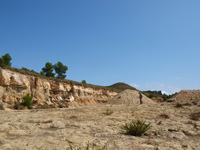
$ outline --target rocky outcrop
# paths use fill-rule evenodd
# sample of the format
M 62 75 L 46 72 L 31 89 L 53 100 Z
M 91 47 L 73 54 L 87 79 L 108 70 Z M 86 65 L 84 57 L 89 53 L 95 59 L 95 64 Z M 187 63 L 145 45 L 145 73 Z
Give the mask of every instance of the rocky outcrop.
M 103 89 L 94 89 L 90 87 L 86 87 L 82 85 L 76 85 L 58 81 L 52 80 L 46 78 L 42 78 L 29 75 L 26 75 L 6 69 L 4 69 L 0 68 L 0 101 L 1 101 L 9 105 L 11 105 L 16 101 L 21 102 L 23 97 L 24 96 L 28 93 L 30 93 L 33 97 L 33 99 L 35 106 L 42 105 L 46 104 L 56 106 L 60 105 L 60 102 L 65 102 L 69 104 L 70 105 L 85 105 L 96 104 L 107 101 L 117 94 L 116 92 L 111 91 Z M 76 101 L 74 102 L 72 104 L 72 101 Z

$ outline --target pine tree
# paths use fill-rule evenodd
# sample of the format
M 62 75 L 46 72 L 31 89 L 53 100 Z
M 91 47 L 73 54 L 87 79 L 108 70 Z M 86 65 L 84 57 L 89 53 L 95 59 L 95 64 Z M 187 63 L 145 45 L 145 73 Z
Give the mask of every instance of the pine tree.
M 4 61 L 5 66 L 9 66 L 10 67 L 11 66 L 11 62 L 9 62 L 13 59 L 11 57 L 8 53 L 3 56 L 2 57 Z
M 0 67 L 5 67 L 4 59 L 2 58 L 0 58 Z
M 43 73 L 44 71 L 45 76 L 50 77 L 54 77 L 55 75 L 55 73 L 53 73 L 54 69 L 54 65 L 51 64 L 53 63 L 48 62 L 46 63 L 44 68 L 42 68 Z
M 8 53 L 6 54 L 0 58 L 0 67 L 10 67 L 11 66 L 11 62 L 9 62 L 13 59 L 11 57 Z
M 87 84 L 86 80 L 82 80 L 82 84 Z
M 63 79 L 67 76 L 65 75 L 67 70 L 68 70 L 68 67 L 64 65 L 60 62 L 59 61 L 56 65 L 55 63 L 55 68 L 54 66 L 55 71 L 57 74 L 57 78 L 59 78 Z

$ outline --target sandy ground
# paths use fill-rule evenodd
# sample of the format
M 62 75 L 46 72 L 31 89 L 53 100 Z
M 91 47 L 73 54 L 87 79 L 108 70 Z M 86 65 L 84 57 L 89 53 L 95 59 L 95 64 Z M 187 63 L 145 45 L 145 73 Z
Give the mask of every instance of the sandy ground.
M 200 107 L 196 106 L 185 106 L 178 108 L 174 107 L 174 103 L 160 103 L 152 105 L 112 105 L 108 104 L 92 106 L 85 106 L 74 108 L 51 109 L 41 110 L 4 110 L 0 111 L 0 150 L 65 150 L 69 149 L 69 142 L 76 146 L 80 145 L 83 147 L 87 146 L 88 141 L 94 145 L 102 147 L 107 143 L 107 149 L 110 150 L 200 150 L 200 121 L 196 121 L 190 120 L 189 115 L 192 112 L 196 112 L 200 110 Z M 151 127 L 144 136 L 138 137 L 127 135 L 124 132 L 121 127 L 125 122 L 129 122 L 134 119 L 141 119 L 151 123 Z M 170 118 L 166 117 L 167 114 Z

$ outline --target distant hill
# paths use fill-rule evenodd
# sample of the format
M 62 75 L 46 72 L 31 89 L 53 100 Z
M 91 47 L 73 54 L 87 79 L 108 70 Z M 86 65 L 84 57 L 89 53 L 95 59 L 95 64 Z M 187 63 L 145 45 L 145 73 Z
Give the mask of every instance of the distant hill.
M 167 94 L 162 93 L 162 91 L 158 91 L 152 90 L 154 91 L 149 90 L 148 91 L 144 91 L 141 93 L 145 94 L 148 98 L 153 98 L 154 100 L 158 99 L 156 100 L 166 100 L 171 98 L 177 93 L 167 95 Z
M 108 86 L 110 88 L 114 90 L 115 91 L 120 92 L 128 89 L 133 90 L 137 90 L 137 89 L 127 84 L 122 82 L 117 82 L 119 83 L 116 83 L 112 85 Z
M 154 91 L 149 90 L 147 91 L 143 91 L 143 92 L 146 96 L 150 98 L 157 97 L 162 97 L 163 96 L 162 91 L 158 91 L 152 90 Z

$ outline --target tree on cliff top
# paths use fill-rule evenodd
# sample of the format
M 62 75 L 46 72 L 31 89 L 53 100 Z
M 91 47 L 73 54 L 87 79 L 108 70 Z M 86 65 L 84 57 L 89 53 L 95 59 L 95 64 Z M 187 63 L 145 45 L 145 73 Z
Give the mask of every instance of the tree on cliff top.
M 11 62 L 9 62 L 13 59 L 11 57 L 8 53 L 3 56 L 2 57 L 4 60 L 5 65 L 7 66 L 11 66 Z
M 4 55 L 3 55 L 1 59 L 0 57 L 0 67 L 10 67 L 11 66 L 11 62 L 9 62 L 13 59 L 11 57 L 8 53 Z
M 82 84 L 87 84 L 86 80 L 82 80 Z
M 68 70 L 68 67 L 64 65 L 60 62 L 59 61 L 56 65 L 55 63 L 55 68 L 54 66 L 55 71 L 57 74 L 57 78 L 59 78 L 63 79 L 67 76 L 65 75 L 67 70 Z
M 0 67 L 5 67 L 4 59 L 2 58 L 0 58 Z
M 53 73 L 54 69 L 54 65 L 51 64 L 53 63 L 48 62 L 44 65 L 46 66 L 42 68 L 43 73 L 44 71 L 45 76 L 49 77 L 53 77 L 56 75 Z

